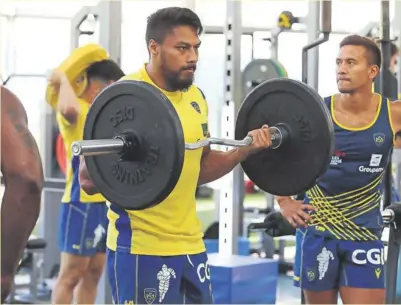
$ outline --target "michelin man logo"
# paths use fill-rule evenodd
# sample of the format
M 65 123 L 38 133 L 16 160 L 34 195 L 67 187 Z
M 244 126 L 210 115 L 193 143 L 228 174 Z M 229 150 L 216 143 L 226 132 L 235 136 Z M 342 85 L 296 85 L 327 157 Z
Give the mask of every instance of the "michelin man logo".
M 157 277 L 157 278 L 159 282 L 159 302 L 160 304 L 163 300 L 167 292 L 168 292 L 170 280 L 171 277 L 176 278 L 176 274 L 174 270 L 172 268 L 168 268 L 165 264 L 163 264 L 162 269 L 158 272 Z
M 319 280 L 322 280 L 324 277 L 328 269 L 330 260 L 334 260 L 334 257 L 332 252 L 324 247 L 323 246 L 321 253 L 317 255 L 317 260 L 319 263 L 319 269 L 318 267 L 319 275 Z
M 94 231 L 94 236 L 93 245 L 94 249 L 101 240 L 104 234 L 106 234 L 106 232 L 104 228 L 101 224 L 99 224 Z

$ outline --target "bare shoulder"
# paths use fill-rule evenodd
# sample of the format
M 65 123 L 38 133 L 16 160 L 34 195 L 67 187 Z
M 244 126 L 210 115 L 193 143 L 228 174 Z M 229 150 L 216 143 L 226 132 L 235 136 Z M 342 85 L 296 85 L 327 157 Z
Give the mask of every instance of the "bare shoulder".
M 23 105 L 17 96 L 7 88 L 3 86 L 1 86 L 1 99 L 2 103 L 1 104 L 2 116 L 12 121 L 21 120 L 27 123 L 27 117 L 26 112 L 23 106 Z M 6 126 L 1 126 L 4 127 L 8 127 Z
M 7 148 L 7 152 L 10 152 L 10 148 L 19 146 L 19 149 L 25 149 L 35 155 L 38 154 L 36 142 L 28 128 L 28 121 L 26 111 L 22 103 L 16 95 L 4 86 L 1 86 L 1 101 L 2 99 L 1 108 L 1 139 L 4 144 L 2 147 Z
M 401 112 L 401 100 L 397 100 L 395 101 L 390 103 L 390 108 L 391 112 Z
M 397 100 L 395 101 L 390 103 L 390 109 L 391 119 L 394 131 L 397 132 L 401 131 L 401 100 Z

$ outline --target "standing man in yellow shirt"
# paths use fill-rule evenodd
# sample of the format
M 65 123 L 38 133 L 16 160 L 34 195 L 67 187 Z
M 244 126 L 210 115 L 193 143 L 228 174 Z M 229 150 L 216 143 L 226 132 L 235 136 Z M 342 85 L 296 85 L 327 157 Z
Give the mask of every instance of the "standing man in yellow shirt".
M 109 279 L 115 304 L 186 304 L 209 304 L 213 302 L 208 261 L 202 237 L 201 223 L 197 217 L 195 195 L 197 185 L 207 183 L 220 178 L 232 170 L 251 153 L 270 146 L 271 142 L 268 127 L 252 131 L 253 142 L 250 147 L 237 148 L 226 152 L 211 150 L 209 146 L 198 150 L 186 151 L 183 168 L 176 187 L 164 201 L 156 206 L 142 211 L 131 211 L 122 209 L 111 203 L 108 213 L 109 225 L 107 236 L 107 264 Z M 146 40 L 151 62 L 147 63 L 136 73 L 123 78 L 131 80 L 138 80 L 151 84 L 160 90 L 167 96 L 179 115 L 184 133 L 185 142 L 195 142 L 209 137 L 208 122 L 208 109 L 205 97 L 201 90 L 193 84 L 195 72 L 199 56 L 200 38 L 203 28 L 199 18 L 190 8 L 170 7 L 159 10 L 148 17 Z M 88 174 L 85 164 L 81 161 L 80 180 L 85 191 L 92 194 L 102 190 L 96 190 Z
M 61 253 L 61 261 L 60 272 L 55 286 L 53 290 L 52 299 L 52 304 L 70 304 L 74 293 L 75 303 L 80 304 L 93 304 L 96 298 L 98 282 L 104 269 L 105 259 L 105 244 L 102 248 L 100 243 L 107 229 L 107 208 L 104 197 L 98 194 L 92 196 L 87 194 L 82 190 L 78 177 L 78 171 L 80 164 L 79 158 L 73 156 L 70 148 L 73 141 L 82 140 L 84 124 L 90 106 L 97 94 L 107 86 L 125 75 L 117 64 L 111 60 L 98 61 L 89 66 L 86 71 L 87 83 L 86 89 L 81 96 L 77 97 L 66 75 L 56 70 L 51 74 L 50 81 L 59 91 L 56 116 L 59 129 L 64 141 L 67 154 L 66 188 L 62 200 L 60 211 L 59 236 L 59 246 Z

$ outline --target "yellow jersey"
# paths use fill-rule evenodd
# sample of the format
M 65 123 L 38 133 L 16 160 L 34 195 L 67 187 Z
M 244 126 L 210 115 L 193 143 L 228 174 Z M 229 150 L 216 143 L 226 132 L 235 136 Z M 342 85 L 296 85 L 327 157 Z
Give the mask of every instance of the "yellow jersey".
M 195 194 L 199 177 L 202 149 L 186 151 L 181 175 L 175 188 L 165 200 L 156 206 L 140 211 L 124 210 L 111 203 L 109 205 L 108 214 L 109 224 L 107 236 L 107 245 L 110 250 L 142 255 L 168 256 L 197 254 L 205 251 L 203 240 L 203 234 L 200 221 L 197 216 Z M 144 66 L 140 71 L 134 74 L 125 76 L 122 80 L 136 80 L 149 83 L 161 90 L 169 99 L 179 115 L 184 133 L 185 142 L 194 142 L 206 138 L 208 134 L 208 110 L 206 100 L 199 88 L 193 85 L 186 91 L 167 92 L 156 86 L 150 78 Z
M 83 139 L 83 131 L 86 117 L 90 107 L 89 103 L 82 99 L 78 99 L 80 106 L 80 111 L 76 122 L 72 124 L 63 117 L 60 112 L 55 113 L 60 133 L 62 135 L 66 151 L 66 158 L 67 162 L 66 173 L 66 186 L 64 194 L 62 198 L 63 203 L 77 202 L 86 203 L 95 203 L 104 202 L 105 200 L 101 194 L 91 195 L 86 194 L 81 188 L 79 182 L 79 170 L 80 160 L 79 156 L 73 156 L 71 148 L 72 143 Z

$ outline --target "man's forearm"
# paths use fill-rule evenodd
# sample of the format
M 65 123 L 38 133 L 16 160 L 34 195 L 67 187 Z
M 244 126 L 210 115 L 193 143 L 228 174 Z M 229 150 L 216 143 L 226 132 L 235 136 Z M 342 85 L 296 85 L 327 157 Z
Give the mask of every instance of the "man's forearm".
M 2 288 L 2 299 L 6 297 L 13 282 L 14 275 L 19 261 L 23 253 L 25 247 L 39 216 L 40 210 L 41 194 L 41 190 L 36 187 L 34 182 L 21 182 L 17 184 L 13 183 L 12 184 L 6 183 L 6 187 L 2 203 L 1 212 L 1 266 Z
M 80 157 L 79 176 L 79 180 L 81 188 L 89 195 L 93 195 L 99 193 L 99 191 L 93 182 L 90 176 L 86 166 L 85 160 L 83 156 Z
M 200 172 L 198 184 L 200 185 L 214 181 L 222 177 L 232 171 L 241 161 L 245 159 L 245 154 L 239 149 L 234 149 L 227 152 L 224 152 L 212 150 L 202 159 Z
M 77 97 L 72 87 L 67 78 L 63 78 L 60 84 L 58 101 L 57 104 L 58 109 L 60 113 L 64 115 L 73 112 L 78 113 L 79 111 L 79 102 L 77 101 Z

